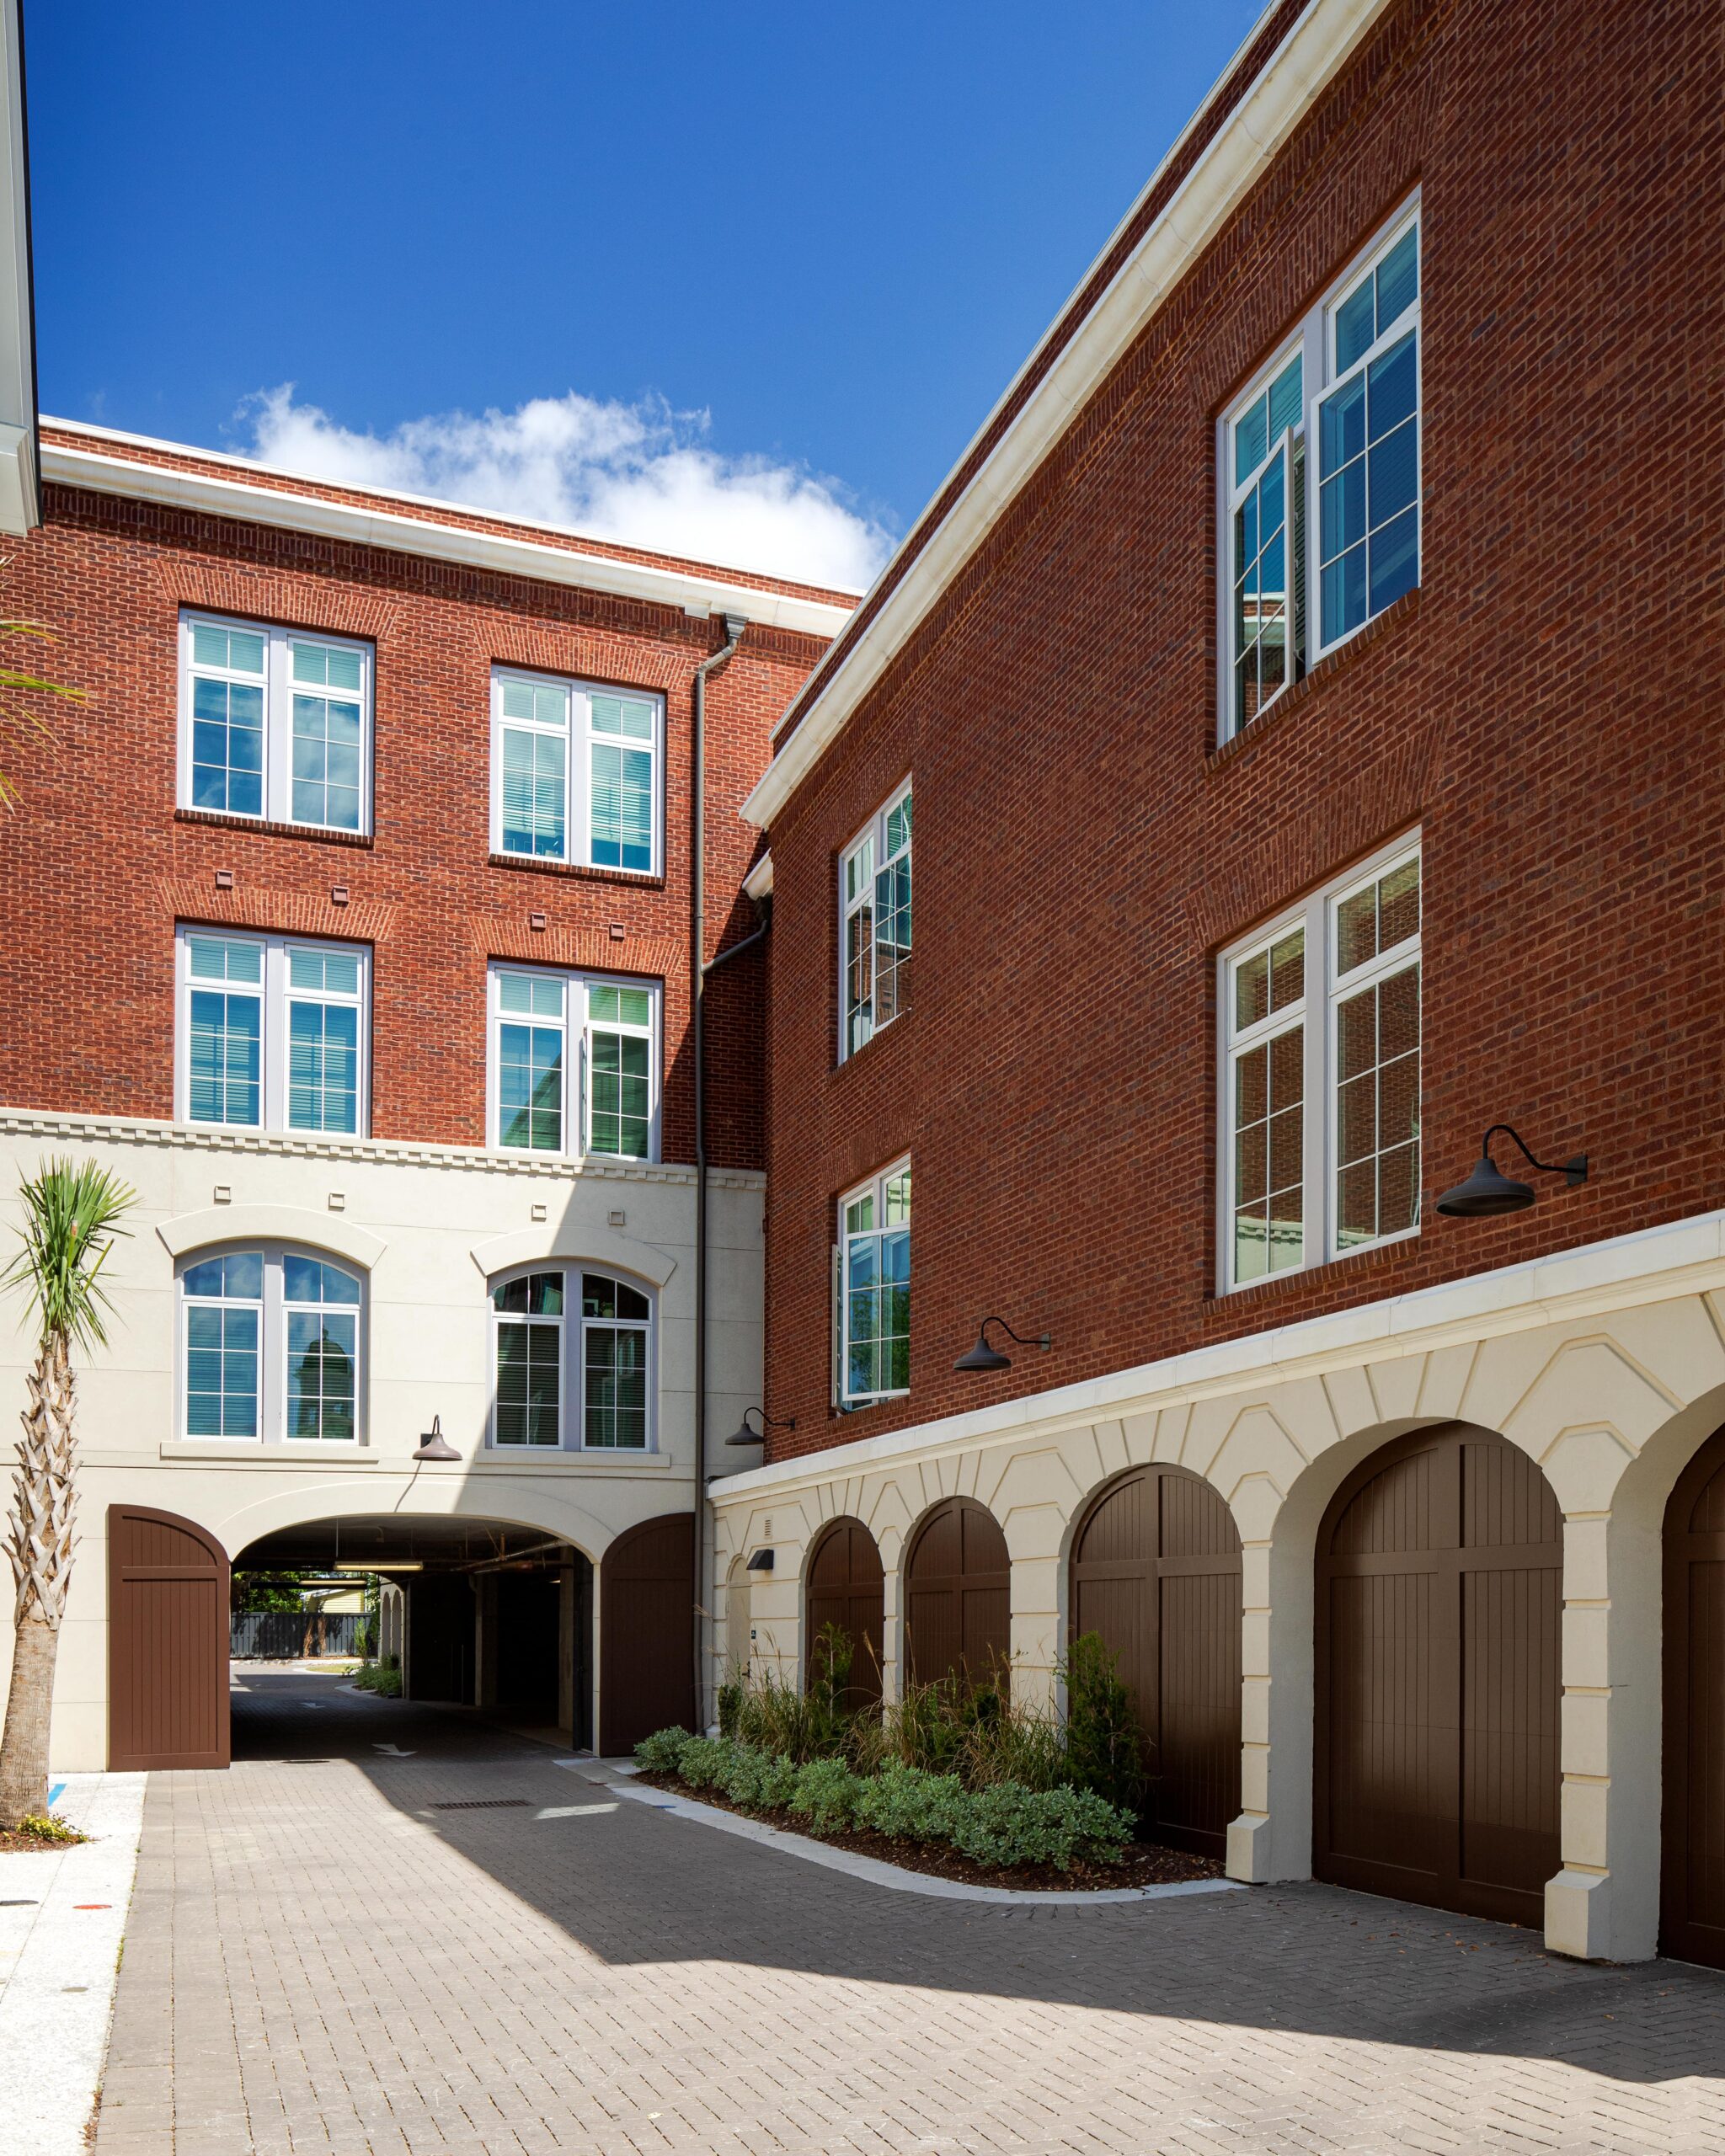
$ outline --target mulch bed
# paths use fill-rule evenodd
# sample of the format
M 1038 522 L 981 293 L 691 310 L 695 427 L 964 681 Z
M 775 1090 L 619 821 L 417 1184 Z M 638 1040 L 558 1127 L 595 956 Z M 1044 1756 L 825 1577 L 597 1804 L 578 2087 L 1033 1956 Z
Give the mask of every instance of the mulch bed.
M 0 1829 L 0 1854 L 56 1851 L 86 1841 L 90 1838 L 77 1833 L 64 1835 L 45 1836 L 16 1828 Z
M 822 1842 L 826 1845 L 957 1882 L 1026 1892 L 1085 1892 L 1174 1884 L 1224 1877 L 1223 1865 L 1214 1860 L 1151 1844 L 1131 1843 L 1118 1865 L 1076 1864 L 1066 1872 L 1051 1865 L 994 1866 L 976 1863 L 946 1844 L 896 1839 L 870 1830 L 852 1830 L 814 1837 L 806 1819 L 786 1811 L 756 1812 L 738 1806 L 716 1789 L 693 1787 L 672 1776 L 643 1773 L 635 1778 L 642 1784 Z

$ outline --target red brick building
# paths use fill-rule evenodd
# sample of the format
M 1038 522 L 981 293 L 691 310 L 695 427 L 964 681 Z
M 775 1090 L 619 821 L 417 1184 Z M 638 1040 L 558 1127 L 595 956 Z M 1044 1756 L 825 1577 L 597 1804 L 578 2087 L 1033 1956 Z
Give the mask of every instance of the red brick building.
M 786 716 L 748 814 L 769 833 L 773 887 L 765 1462 L 717 1492 L 727 1557 L 775 1550 L 750 1619 L 797 1652 L 807 1586 L 868 1540 L 889 1683 L 1004 1653 L 1033 1691 L 1081 1619 L 1119 1649 L 1158 1749 L 1168 1833 L 1224 1851 L 1238 1876 L 1324 1876 L 1546 1927 L 1572 1952 L 1725 1954 L 1725 1906 L 1690 1877 L 1695 1838 L 1725 1832 L 1725 1783 L 1681 1748 L 1685 1701 L 1725 1697 L 1725 1628 L 1661 1626 L 1659 1561 L 1699 1564 L 1725 1394 L 1717 1331 L 1725 1027 L 1721 786 L 1705 745 L 1725 512 L 1724 286 L 1717 272 L 1725 72 L 1712 9 L 1506 8 L 1479 0 L 1291 0 L 1268 11 Z M 1534 1202 L 1489 1218 L 1436 1210 L 1502 1123 L 1549 1164 L 1588 1156 L 1584 1182 L 1527 1169 L 1509 1136 L 1493 1150 Z M 1660 1653 L 1666 1685 L 1664 1894 L 1659 1919 Z M 992 1315 L 991 1344 L 1011 1364 L 954 1369 Z
M 137 1189 L 140 1202 L 111 1267 L 116 1337 L 83 1380 L 84 1541 L 58 1663 L 57 1764 L 209 1764 L 225 1756 L 227 1572 L 375 1560 L 406 1567 L 408 1685 L 418 1696 L 531 1705 L 579 1737 L 614 1748 L 692 1707 L 697 1657 L 690 1586 L 704 1430 L 722 1437 L 760 1397 L 762 953 L 743 880 L 759 842 L 737 812 L 766 760 L 770 728 L 849 611 L 845 597 L 429 502 L 340 488 L 237 459 L 51 422 L 21 454 L 40 518 L 10 543 L 7 607 L 51 634 L 44 670 L 77 695 L 6 749 L 19 808 L 0 827 L 0 901 L 9 921 L 0 1076 L 8 1188 L 56 1151 L 98 1156 Z M 695 991 L 703 978 L 704 1150 L 697 1145 Z M 704 773 L 704 891 L 697 928 L 697 770 Z

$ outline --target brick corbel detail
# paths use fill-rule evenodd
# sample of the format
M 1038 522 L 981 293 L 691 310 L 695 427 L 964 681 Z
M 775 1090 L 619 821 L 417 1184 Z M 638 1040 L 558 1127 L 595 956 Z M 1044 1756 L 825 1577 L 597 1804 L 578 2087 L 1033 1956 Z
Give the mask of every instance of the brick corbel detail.
M 360 899 L 343 906 L 334 903 L 328 893 L 292 893 L 269 890 L 248 884 L 232 890 L 214 890 L 207 878 L 163 878 L 157 885 L 163 903 L 175 920 L 243 929 L 377 943 L 387 941 L 398 909 L 393 903 Z
M 587 970 L 597 970 L 672 980 L 687 966 L 687 945 L 670 937 L 629 935 L 622 940 L 611 938 L 606 928 L 551 926 L 536 931 L 524 921 L 473 915 L 468 922 L 469 942 L 478 960 L 501 959 Z
M 168 557 L 158 558 L 155 565 L 158 582 L 171 603 L 381 643 L 387 638 L 398 611 L 394 605 L 346 584 L 239 562 Z

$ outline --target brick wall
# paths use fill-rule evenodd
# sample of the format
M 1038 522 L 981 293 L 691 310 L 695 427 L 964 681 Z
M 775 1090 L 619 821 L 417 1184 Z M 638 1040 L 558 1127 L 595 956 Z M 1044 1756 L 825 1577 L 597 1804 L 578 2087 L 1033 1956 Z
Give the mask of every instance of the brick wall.
M 4 607 L 52 631 L 52 649 L 13 656 L 87 692 L 88 702 L 51 707 L 51 744 L 11 734 L 3 753 L 23 799 L 0 826 L 0 899 L 7 921 L 0 1100 L 30 1108 L 158 1118 L 173 1114 L 173 929 L 188 919 L 359 939 L 373 944 L 371 1131 L 379 1137 L 479 1145 L 486 1136 L 484 978 L 490 957 L 654 974 L 665 979 L 665 1158 L 692 1158 L 692 1078 L 688 1052 L 692 685 L 695 667 L 723 641 L 720 626 L 674 609 L 53 486 L 43 528 L 11 544 Z M 175 811 L 178 612 L 188 605 L 371 639 L 377 650 L 373 838 L 324 837 Z M 489 675 L 499 661 L 661 691 L 667 704 L 667 874 L 653 882 L 602 871 L 497 863 L 489 859 Z M 708 691 L 708 955 L 754 925 L 740 885 L 759 842 L 737 811 L 766 760 L 771 727 L 823 648 L 820 639 L 756 626 Z M 752 953 L 717 977 L 709 1004 L 709 1154 L 717 1165 L 761 1166 L 761 971 Z
M 1725 778 L 1716 745 L 1725 507 L 1725 281 L 1717 247 L 1725 162 L 1725 76 L 1715 8 L 1685 0 L 1654 8 L 1410 0 L 1391 11 L 901 654 L 775 824 L 766 1404 L 798 1426 L 773 1452 L 806 1451 L 1723 1204 Z M 1215 954 L 1252 925 L 1415 824 L 1424 829 L 1424 1176 L 1429 1196 L 1465 1174 L 1487 1123 L 1514 1121 L 1547 1160 L 1589 1150 L 1594 1180 L 1573 1194 L 1547 1178 L 1530 1213 L 1470 1225 L 1429 1215 L 1418 1239 L 1216 1296 Z M 1423 584 L 1222 751 L 1215 745 L 1215 423 L 1233 394 L 1416 184 L 1423 189 Z M 903 1150 L 914 1155 L 911 1396 L 841 1419 L 828 1412 L 828 1257 L 836 1194 Z M 838 850 L 908 771 L 917 792 L 915 1008 L 836 1069 L 835 864 Z M 949 1368 L 987 1310 L 1055 1341 L 998 1378 L 958 1378 Z

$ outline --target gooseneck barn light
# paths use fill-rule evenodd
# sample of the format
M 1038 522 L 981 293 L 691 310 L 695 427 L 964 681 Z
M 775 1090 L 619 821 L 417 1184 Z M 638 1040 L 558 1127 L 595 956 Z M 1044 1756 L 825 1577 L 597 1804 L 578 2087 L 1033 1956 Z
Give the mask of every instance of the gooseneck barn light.
M 1539 1172 L 1565 1175 L 1569 1187 L 1577 1187 L 1588 1180 L 1589 1158 L 1584 1153 L 1559 1165 L 1539 1162 L 1513 1127 L 1500 1123 L 1487 1130 L 1482 1141 L 1481 1157 L 1465 1181 L 1444 1193 L 1437 1201 L 1436 1210 L 1448 1216 L 1466 1219 L 1492 1217 L 1525 1209 L 1534 1204 L 1535 1194 L 1530 1184 L 1506 1177 L 1497 1167 L 1489 1153 L 1493 1137 L 1501 1133 L 1512 1139 L 1530 1166 Z
M 766 1432 L 769 1428 L 795 1429 L 795 1417 L 780 1419 L 767 1417 L 762 1409 L 751 1407 L 745 1410 L 738 1429 L 724 1441 L 728 1448 L 752 1445 L 764 1442 Z M 758 1416 L 761 1427 L 758 1432 L 750 1428 L 750 1415 Z
M 419 1446 L 413 1456 L 414 1461 L 451 1461 L 458 1460 L 461 1456 L 457 1451 L 448 1444 L 441 1430 L 441 1416 L 435 1414 L 430 1432 L 423 1434 Z
M 1012 1368 L 1011 1358 L 990 1346 L 986 1337 L 989 1326 L 997 1326 L 1012 1341 L 1021 1346 L 1034 1346 L 1045 1352 L 1051 1347 L 1051 1336 L 1047 1333 L 1030 1339 L 1019 1335 L 1001 1318 L 991 1315 L 981 1321 L 975 1346 L 956 1360 L 953 1367 L 957 1372 L 993 1374 Z

